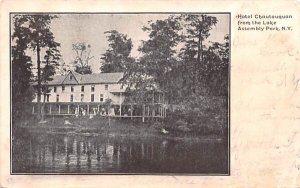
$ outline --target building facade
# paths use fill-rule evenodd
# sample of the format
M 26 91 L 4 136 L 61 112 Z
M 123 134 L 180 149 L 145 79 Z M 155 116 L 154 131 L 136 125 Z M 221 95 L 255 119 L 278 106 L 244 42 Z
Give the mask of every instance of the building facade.
M 79 103 L 77 102 L 85 103 L 89 102 L 93 103 L 99 103 L 103 102 L 107 99 L 111 99 L 113 104 L 123 103 L 126 96 L 122 95 L 126 90 L 122 88 L 122 84 L 118 82 L 123 77 L 123 73 L 100 73 L 96 74 L 82 75 L 72 71 L 69 71 L 67 75 L 63 76 L 54 76 L 52 80 L 47 83 L 48 90 L 47 94 L 42 96 L 42 102 L 49 103 Z M 33 101 L 33 102 L 37 102 L 37 95 Z
M 60 76 L 54 76 L 52 80 L 42 86 L 47 87 L 47 93 L 43 94 L 41 98 L 41 102 L 43 106 L 42 110 L 45 115 L 75 115 L 82 114 L 86 115 L 90 114 L 97 115 L 97 114 L 124 117 L 142 117 L 144 122 L 144 117 L 165 117 L 166 111 L 166 102 L 164 98 L 164 94 L 161 92 L 154 92 L 151 94 L 152 98 L 150 101 L 144 104 L 135 104 L 134 102 L 126 103 L 127 92 L 120 81 L 123 77 L 123 73 L 100 73 L 83 75 L 72 71 L 69 71 L 66 75 Z M 32 112 L 33 114 L 37 113 L 38 106 L 37 105 L 37 94 L 33 102 L 33 107 Z M 105 102 L 109 99 L 111 108 L 108 111 Z

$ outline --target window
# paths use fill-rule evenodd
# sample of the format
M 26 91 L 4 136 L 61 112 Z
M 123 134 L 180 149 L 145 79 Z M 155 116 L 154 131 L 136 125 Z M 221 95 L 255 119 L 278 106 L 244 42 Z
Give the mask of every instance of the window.
M 103 99 L 103 94 L 100 94 L 100 102 L 104 102 L 103 101 L 104 97 Z
M 81 102 L 85 101 L 84 100 L 84 94 L 81 94 Z
M 91 94 L 91 102 L 94 102 L 94 94 Z
M 91 92 L 94 92 L 95 88 L 95 86 L 93 84 L 91 87 Z
M 59 95 L 56 95 L 56 102 L 59 102 Z
M 84 86 L 81 86 L 81 92 L 84 92 Z
M 105 90 L 108 90 L 108 85 L 105 85 Z
M 71 81 L 73 78 L 73 76 L 71 74 L 69 78 Z
M 71 86 L 71 92 L 74 92 L 74 88 L 75 87 Z
M 53 89 L 55 93 L 56 91 L 57 93 L 57 89 L 55 85 Z
M 65 86 L 62 86 L 62 92 L 66 91 L 65 90 Z
M 70 97 L 70 102 L 73 102 L 73 94 L 71 94 Z

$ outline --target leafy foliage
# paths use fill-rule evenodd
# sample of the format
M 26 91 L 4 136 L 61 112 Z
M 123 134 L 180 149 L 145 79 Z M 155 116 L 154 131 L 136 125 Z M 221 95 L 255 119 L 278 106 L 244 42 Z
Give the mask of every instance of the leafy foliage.
M 14 16 L 14 23 L 15 23 L 14 27 L 15 31 L 13 35 L 13 39 L 18 38 L 17 40 L 24 42 L 22 49 L 24 53 L 29 48 L 36 52 L 37 56 L 37 94 L 38 108 L 38 112 L 40 112 L 41 106 L 40 101 L 41 103 L 42 86 L 42 82 L 49 80 L 51 75 L 52 75 L 54 70 L 52 66 L 53 65 L 53 58 L 51 63 L 50 61 L 50 55 L 59 54 L 58 47 L 61 45 L 54 40 L 54 36 L 51 30 L 50 26 L 53 19 L 57 18 L 57 16 L 48 14 L 38 14 L 26 15 L 20 14 Z M 41 48 L 47 48 L 48 50 L 46 56 L 48 56 L 48 61 L 43 69 L 41 66 Z M 57 55 L 54 56 L 58 57 Z
M 12 70 L 12 81 L 11 85 L 12 89 L 12 117 L 13 121 L 19 120 L 27 116 L 30 112 L 26 111 L 27 105 L 31 103 L 34 93 L 32 87 L 29 85 L 32 80 L 32 74 L 31 69 L 32 67 L 31 58 L 24 53 L 27 47 L 28 39 L 23 35 L 28 35 L 28 32 L 21 27 L 20 26 L 21 22 L 18 17 L 14 17 L 14 22 L 13 22 L 15 30 L 12 36 L 12 40 L 16 43 L 12 47 L 12 66 L 11 64 Z
M 142 55 L 137 61 L 126 68 L 124 77 L 122 81 L 130 85 L 131 95 L 143 101 L 147 100 L 147 95 L 157 89 L 164 91 L 170 103 L 190 105 L 197 106 L 201 105 L 201 100 L 199 96 L 223 95 L 227 96 L 228 92 L 229 41 L 228 34 L 225 38 L 224 43 L 212 43 L 207 47 L 204 45 L 205 41 L 210 35 L 211 31 L 218 21 L 216 17 L 205 15 L 188 14 L 176 16 L 172 15 L 163 20 L 149 21 L 149 25 L 142 29 L 148 33 L 149 39 L 143 42 L 139 49 Z
M 73 63 L 75 66 L 75 72 L 82 74 L 91 74 L 92 72 L 91 66 L 89 65 L 89 61 L 94 57 L 92 56 L 91 58 L 91 46 L 90 44 L 86 44 L 82 42 L 83 43 L 77 43 L 73 44 L 73 50 L 75 51 L 76 55 L 76 57 Z
M 101 72 L 107 73 L 116 72 L 123 72 L 129 64 L 134 62 L 134 59 L 129 56 L 131 52 L 132 48 L 132 42 L 130 38 L 127 38 L 127 35 L 122 34 L 115 30 L 111 30 L 113 31 L 106 31 L 105 34 L 108 34 L 107 38 L 109 43 L 109 47 L 106 51 L 102 56 L 101 59 L 103 60 L 102 64 L 100 68 Z
M 45 65 L 44 66 L 41 70 L 42 74 L 41 75 L 42 88 L 42 92 L 44 95 L 50 92 L 50 90 L 48 90 L 47 83 L 49 81 L 53 80 L 53 76 L 55 75 L 56 71 L 56 70 L 59 66 L 59 61 L 61 58 L 60 52 L 55 48 L 51 48 L 46 51 L 46 55 L 44 57 L 44 61 L 41 62 Z

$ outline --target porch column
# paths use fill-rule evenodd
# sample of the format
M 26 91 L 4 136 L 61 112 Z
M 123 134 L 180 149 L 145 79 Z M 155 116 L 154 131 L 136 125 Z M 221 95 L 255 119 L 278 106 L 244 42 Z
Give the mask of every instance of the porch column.
M 162 116 L 162 106 L 159 107 L 160 111 L 159 109 L 160 113 L 161 118 Z
M 89 103 L 87 106 L 87 114 L 91 114 L 89 112 Z
M 60 115 L 60 105 L 58 105 L 58 112 Z
M 49 113 L 51 116 L 52 111 L 51 104 L 49 106 Z
M 147 116 L 150 116 L 150 106 L 147 106 Z
M 70 112 L 70 106 L 68 104 L 68 115 Z
M 156 116 L 155 115 L 155 106 L 153 104 L 152 109 L 152 117 Z
M 158 103 L 161 103 L 161 94 L 159 92 L 158 99 Z
M 119 104 L 120 102 L 120 111 L 119 109 L 120 113 L 120 118 L 121 120 L 122 112 L 122 102 L 121 101 L 122 93 L 120 93 Z
M 130 108 L 132 109 L 130 110 L 131 112 L 130 116 L 131 114 L 131 121 L 133 119 L 132 115 L 133 117 L 133 106 L 132 103 Z
M 97 113 L 99 113 L 99 105 L 97 105 Z
M 146 121 L 145 120 L 145 116 L 144 118 L 145 114 L 145 105 L 143 105 L 142 116 L 142 122 Z
M 33 104 L 32 114 L 34 114 L 34 106 Z

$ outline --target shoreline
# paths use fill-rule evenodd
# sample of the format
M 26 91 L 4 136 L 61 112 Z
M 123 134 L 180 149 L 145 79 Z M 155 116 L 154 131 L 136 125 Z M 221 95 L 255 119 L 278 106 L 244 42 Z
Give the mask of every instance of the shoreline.
M 91 119 L 85 118 L 56 118 L 54 119 L 50 118 L 46 118 L 44 122 L 40 123 L 32 119 L 24 122 L 15 123 L 15 127 L 12 127 L 15 133 L 21 131 L 20 128 L 27 131 L 31 133 L 40 133 L 62 135 L 87 136 L 91 136 L 95 137 L 100 136 L 116 137 L 139 138 L 159 138 L 181 140 L 192 140 L 196 141 L 203 140 L 213 140 L 220 141 L 227 140 L 226 136 L 219 134 L 199 134 L 193 131 L 186 132 L 175 130 L 170 129 L 166 132 L 162 131 L 166 127 L 164 123 L 159 121 L 147 122 L 146 123 L 122 120 L 109 120 L 105 118 L 95 118 Z

